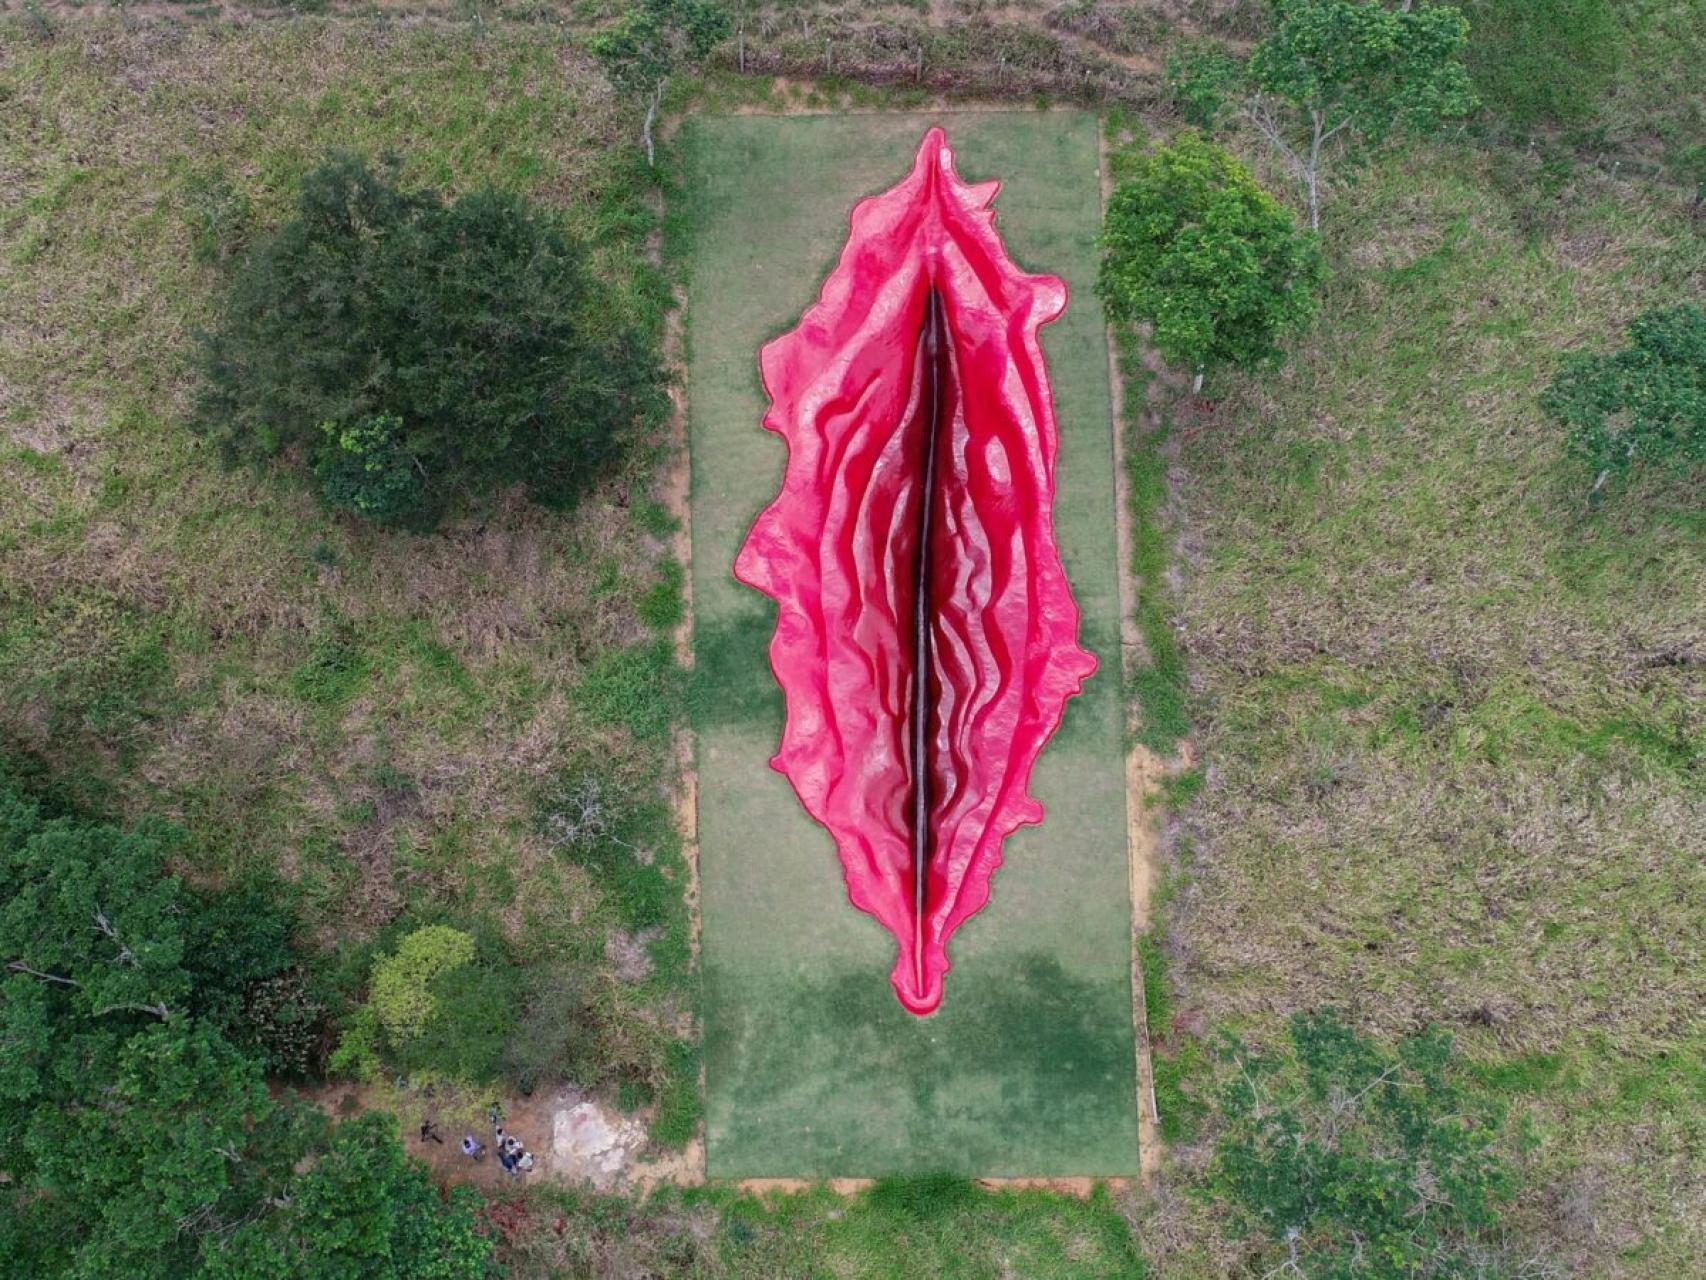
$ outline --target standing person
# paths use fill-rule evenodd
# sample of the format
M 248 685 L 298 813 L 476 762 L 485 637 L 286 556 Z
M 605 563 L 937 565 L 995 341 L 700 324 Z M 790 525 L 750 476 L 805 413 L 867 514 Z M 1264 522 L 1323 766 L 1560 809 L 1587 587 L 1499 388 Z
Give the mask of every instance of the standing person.
M 464 1154 L 477 1163 L 482 1159 L 485 1145 L 477 1140 L 472 1134 L 465 1134 L 461 1144 L 461 1148 Z

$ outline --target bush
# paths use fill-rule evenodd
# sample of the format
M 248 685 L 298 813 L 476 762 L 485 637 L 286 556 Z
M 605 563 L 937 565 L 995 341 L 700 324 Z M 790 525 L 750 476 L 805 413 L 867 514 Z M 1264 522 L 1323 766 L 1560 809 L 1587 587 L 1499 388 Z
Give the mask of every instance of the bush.
M 241 1047 L 253 1048 L 270 1074 L 301 1078 L 315 1076 L 323 1069 L 327 1040 L 329 1008 L 317 997 L 307 972 L 297 967 L 250 983 L 245 993 L 239 1027 L 233 1037 Z
M 291 944 L 296 921 L 274 891 L 252 888 L 221 892 L 201 899 L 185 914 L 185 966 L 195 980 L 191 1009 L 196 1015 L 218 1026 L 235 1045 L 257 1058 L 268 1072 L 299 1077 L 315 1075 L 323 1064 L 329 1012 Z
M 604 1072 L 600 1062 L 601 1016 L 597 987 L 589 971 L 566 965 L 549 965 L 532 972 L 515 1030 L 505 1047 L 502 1060 L 503 1073 L 525 1094 L 541 1086 L 571 1079 L 588 1086 L 599 1081 Z
M 1153 344 L 1166 360 L 1197 372 L 1214 365 L 1252 367 L 1279 356 L 1278 337 L 1304 324 L 1313 314 L 1322 269 L 1315 236 L 1298 228 L 1292 215 L 1228 152 L 1194 133 L 1184 133 L 1174 143 L 1141 157 L 1110 199 L 1101 241 L 1106 253 L 1096 287 L 1111 316 L 1120 321 L 1151 323 Z
M 1567 430 L 1566 450 L 1596 469 L 1595 493 L 1610 478 L 1622 477 L 1645 465 L 1685 472 L 1706 464 L 1706 310 L 1693 303 L 1645 312 L 1628 327 L 1629 345 L 1612 354 L 1578 354 L 1568 358 L 1557 377 L 1541 396 L 1542 411 Z
M 413 929 L 373 965 L 367 1001 L 356 1012 L 331 1059 L 332 1070 L 362 1078 L 374 1078 L 384 1066 L 410 1073 L 434 1073 L 480 1083 L 495 1078 L 503 1064 L 522 991 L 523 974 L 495 935 L 478 939 L 468 932 L 438 923 Z
M 1497 1205 L 1514 1191 L 1514 1182 L 1491 1149 L 1500 1117 L 1463 1094 L 1453 1078 L 1451 1036 L 1432 1028 L 1385 1047 L 1347 1026 L 1331 1008 L 1292 1017 L 1285 1050 L 1262 1053 L 1229 1036 L 1221 1050 L 1228 1072 L 1219 1100 L 1223 1125 L 1209 1174 L 1210 1188 L 1226 1199 L 1238 1229 L 1269 1242 L 1255 1271 L 1330 1276 L 1393 1280 L 1415 1276 L 1504 1275 L 1489 1241 L 1498 1221 Z
M 421 1035 L 440 1010 L 430 984 L 442 974 L 473 962 L 475 954 L 474 940 L 468 933 L 442 925 L 429 925 L 416 930 L 404 937 L 394 952 L 375 963 L 368 1003 L 388 1036 L 403 1043 Z
M 436 509 L 424 482 L 424 473 L 404 445 L 402 420 L 393 414 L 379 414 L 347 427 L 330 421 L 320 424 L 327 441 L 315 467 L 322 495 L 332 506 L 387 524 L 429 526 L 436 521 Z
M 393 164 L 377 172 L 356 155 L 334 155 L 303 180 L 296 216 L 247 252 L 220 306 L 217 325 L 202 341 L 203 383 L 192 422 L 233 460 L 254 462 L 294 449 L 312 466 L 328 503 L 381 523 L 420 530 L 433 526 L 453 500 L 517 483 L 544 504 L 568 508 L 665 410 L 661 370 L 650 340 L 623 323 L 582 252 L 545 212 L 516 196 L 486 188 L 448 203 L 432 190 L 403 191 Z

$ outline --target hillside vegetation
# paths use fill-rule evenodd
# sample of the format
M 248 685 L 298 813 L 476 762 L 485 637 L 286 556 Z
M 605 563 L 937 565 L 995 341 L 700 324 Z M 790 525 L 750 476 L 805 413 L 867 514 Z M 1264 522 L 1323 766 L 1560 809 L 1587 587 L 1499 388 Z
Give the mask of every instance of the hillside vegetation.
M 1706 866 L 1706 514 L 1699 471 L 1639 472 L 1600 493 L 1540 401 L 1569 352 L 1613 352 L 1637 314 L 1706 297 L 1706 9 L 1683 0 L 1467 0 L 1469 72 L 1484 108 L 1459 127 L 1324 170 L 1319 311 L 1273 369 L 1214 372 L 1197 399 L 1182 369 L 1153 389 L 1137 337 L 1124 335 L 1141 624 L 1151 664 L 1131 674 L 1136 739 L 1169 756 L 1167 860 L 1152 929 L 1140 941 L 1167 1156 L 1159 1184 L 1076 1199 L 927 1178 L 767 1199 L 701 1187 L 638 1198 L 541 1188 L 454 1205 L 455 1232 L 492 1232 L 513 1275 L 952 1275 L 1253 1277 L 1283 1262 L 1227 1197 L 1261 1182 L 1225 1157 L 1266 1158 L 1236 1095 L 1238 1063 L 1273 1062 L 1276 1080 L 1308 1079 L 1285 1046 L 1322 1025 L 1367 1064 L 1414 1052 L 1468 1122 L 1490 1205 L 1485 1275 L 1671 1278 L 1698 1270 L 1706 1178 Z M 673 736 L 688 689 L 669 640 L 685 609 L 654 434 L 564 514 L 508 489 L 467 498 L 430 536 L 385 529 L 327 507 L 295 455 L 232 470 L 191 430 L 197 339 L 247 248 L 292 216 L 302 179 L 336 149 L 397 160 L 401 184 L 458 198 L 488 185 L 553 210 L 606 290 L 614 324 L 659 343 L 678 274 L 659 209 L 686 226 L 665 129 L 654 179 L 636 142 L 643 103 L 610 90 L 583 38 L 621 6 L 456 5 L 404 16 L 161 4 L 123 15 L 17 6 L 0 18 L 0 752 L 24 860 L 4 904 L 27 940 L 36 827 L 54 817 L 162 851 L 146 883 L 183 903 L 267 901 L 276 955 L 222 1005 L 211 1061 L 241 1096 L 220 1123 L 241 1137 L 247 1103 L 287 1081 L 399 1076 L 503 1093 L 569 1082 L 647 1118 L 658 1146 L 680 1148 L 700 1125 L 694 983 Z M 746 9 L 699 79 L 677 79 L 668 107 L 878 107 L 936 98 L 1108 105 L 1115 164 L 1179 128 L 1163 67 L 1182 40 L 1212 38 L 1243 55 L 1271 22 L 1257 0 L 850 6 L 779 1 Z M 335 1149 L 429 1219 L 436 1200 L 374 1122 Z M 1214 135 L 1299 214 L 1294 178 L 1235 120 Z M 262 1051 L 254 1029 L 289 1006 L 317 1019 Z M 299 1154 L 334 1150 L 323 1129 L 272 1152 L 281 1187 Z M 16 973 L 7 1018 L 49 1008 Z M 78 1008 L 103 1037 L 152 1026 Z M 125 1248 L 128 1225 L 91 1207 Z M 29 1196 L 8 1178 L 7 1215 Z

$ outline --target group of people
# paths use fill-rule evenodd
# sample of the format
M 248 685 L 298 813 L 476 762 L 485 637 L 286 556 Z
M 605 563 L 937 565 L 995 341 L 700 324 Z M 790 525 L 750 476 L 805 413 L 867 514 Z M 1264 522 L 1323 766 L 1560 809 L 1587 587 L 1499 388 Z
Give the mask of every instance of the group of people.
M 487 1110 L 488 1120 L 492 1123 L 499 1164 L 510 1176 L 515 1177 L 534 1168 L 535 1158 L 513 1134 L 505 1133 L 500 1111 L 495 1105 Z M 478 1139 L 470 1132 L 462 1138 L 461 1147 L 464 1154 L 476 1163 L 482 1160 L 488 1145 Z M 434 1122 L 423 1119 L 420 1128 L 421 1142 L 431 1141 L 443 1144 Z
M 505 1132 L 498 1107 L 488 1108 L 488 1118 L 493 1126 L 497 1158 L 504 1171 L 513 1177 L 532 1170 L 535 1163 L 534 1156 L 516 1136 Z M 478 1161 L 483 1158 L 486 1145 L 467 1133 L 462 1140 L 462 1150 L 471 1160 Z

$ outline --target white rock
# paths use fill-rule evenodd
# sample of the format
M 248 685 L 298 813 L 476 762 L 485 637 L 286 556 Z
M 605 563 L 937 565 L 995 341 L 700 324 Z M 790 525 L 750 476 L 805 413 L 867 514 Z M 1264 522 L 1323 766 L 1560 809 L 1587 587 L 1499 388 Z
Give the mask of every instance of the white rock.
M 618 1180 L 631 1159 L 646 1143 L 645 1128 L 638 1120 L 610 1115 L 593 1102 L 585 1101 L 574 1106 L 554 1111 L 552 1144 L 555 1168 L 562 1176 L 585 1179 L 602 1190 Z

